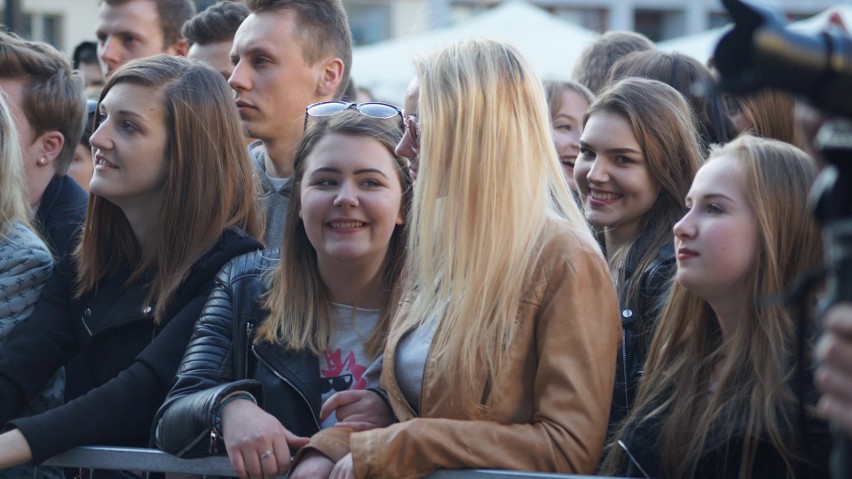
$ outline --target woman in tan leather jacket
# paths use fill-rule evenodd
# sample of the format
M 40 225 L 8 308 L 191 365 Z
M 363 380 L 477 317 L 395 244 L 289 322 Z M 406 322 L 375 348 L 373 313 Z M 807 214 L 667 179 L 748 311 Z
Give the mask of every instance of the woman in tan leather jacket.
M 606 431 L 620 330 L 614 288 L 601 252 L 571 197 L 553 147 L 546 101 L 540 82 L 515 48 L 496 41 L 470 40 L 452 45 L 418 62 L 420 123 L 407 126 L 420 128 L 421 156 L 409 241 L 410 268 L 385 351 L 381 382 L 397 422 L 387 427 L 352 433 L 342 426 L 315 435 L 291 477 L 317 477 L 316 471 L 328 472 L 317 464 L 335 462 L 332 477 L 419 477 L 438 469 L 488 468 L 573 473 L 593 473 L 599 458 Z

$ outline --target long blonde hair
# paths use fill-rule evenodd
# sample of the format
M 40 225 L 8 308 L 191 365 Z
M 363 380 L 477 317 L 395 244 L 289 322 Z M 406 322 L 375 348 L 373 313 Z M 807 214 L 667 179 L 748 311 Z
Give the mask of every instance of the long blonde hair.
M 9 233 L 14 223 L 19 222 L 29 226 L 31 210 L 27 200 L 26 183 L 23 171 L 23 163 L 21 146 L 16 126 L 5 96 L 0 93 L 0 239 L 5 239 Z
M 493 380 L 500 369 L 505 346 L 511 338 L 522 292 L 538 259 L 549 218 L 561 218 L 586 235 L 589 230 L 569 192 L 552 143 L 548 108 L 542 85 L 527 62 L 514 47 L 494 41 L 478 39 L 459 42 L 415 62 L 420 86 L 419 109 L 422 125 L 421 160 L 412 214 L 409 254 L 410 268 L 403 297 L 412 301 L 409 313 L 394 331 L 405 331 L 438 316 L 439 324 L 430 354 L 452 381 Z
M 792 477 L 796 452 L 789 442 L 795 425 L 796 400 L 791 385 L 795 370 L 796 325 L 790 309 L 768 299 L 777 297 L 792 280 L 820 264 L 822 252 L 819 230 L 807 207 L 807 194 L 816 175 L 815 163 L 804 152 L 786 143 L 747 135 L 711 152 L 711 158 L 727 155 L 736 156 L 738 173 L 757 219 L 758 245 L 750 275 L 745 314 L 725 346 L 726 357 L 715 395 L 708 395 L 713 369 L 723 360 L 721 331 L 715 315 L 708 303 L 676 282 L 659 322 L 638 392 L 636 406 L 614 439 L 644 424 L 660 423 L 657 445 L 666 477 L 693 477 L 704 449 L 737 436 L 743 436 L 742 462 L 739 467 L 741 479 L 750 477 L 756 450 L 761 440 L 765 440 L 780 453 Z M 613 474 L 626 459 L 620 448 L 610 445 L 603 473 Z
M 161 322 L 170 301 L 196 262 L 215 245 L 224 229 L 234 225 L 254 237 L 262 236 L 256 199 L 254 178 L 231 91 L 220 75 L 205 64 L 167 55 L 157 55 L 128 63 L 109 78 L 101 94 L 100 102 L 116 84 L 127 83 L 148 87 L 163 92 L 166 128 L 170 135 L 167 141 L 167 176 L 155 232 L 153 255 L 143 259 L 140 247 L 122 210 L 102 197 L 90 193 L 87 217 L 81 241 L 75 252 L 78 262 L 78 296 L 93 289 L 98 281 L 128 267 L 132 272 L 128 285 L 152 275 L 146 302 L 152 305 L 156 324 Z

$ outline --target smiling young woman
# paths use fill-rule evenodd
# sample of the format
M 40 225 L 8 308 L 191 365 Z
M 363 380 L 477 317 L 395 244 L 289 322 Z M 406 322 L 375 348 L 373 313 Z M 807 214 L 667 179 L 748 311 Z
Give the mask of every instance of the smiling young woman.
M 574 174 L 587 219 L 597 231 L 618 291 L 623 333 L 617 364 L 616 382 L 610 417 L 610 432 L 630 409 L 660 308 L 665 301 L 675 264 L 671 228 L 685 210 L 683 199 L 702 160 L 700 142 L 693 115 L 684 97 L 670 86 L 656 80 L 629 78 L 620 81 L 603 92 L 587 110 Z

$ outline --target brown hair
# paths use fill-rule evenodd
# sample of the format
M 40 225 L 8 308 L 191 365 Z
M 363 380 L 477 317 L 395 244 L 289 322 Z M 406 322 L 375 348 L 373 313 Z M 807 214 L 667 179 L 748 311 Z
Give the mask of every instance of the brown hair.
M 708 92 L 706 87 L 714 83 L 714 77 L 710 69 L 692 57 L 677 52 L 654 50 L 630 53 L 615 63 L 609 71 L 608 83 L 613 83 L 625 77 L 642 77 L 661 81 L 673 87 L 687 99 L 698 121 L 699 133 L 702 140 L 702 151 L 706 156 L 711 145 L 727 143 L 736 137 L 737 133 L 727 111 L 724 100 L 717 92 Z
M 297 20 L 294 24 L 296 28 L 295 34 L 301 47 L 305 61 L 311 65 L 330 56 L 340 58 L 345 66 L 336 96 L 341 97 L 349 84 L 352 62 L 352 39 L 346 12 L 340 0 L 247 0 L 247 6 L 251 12 L 257 14 L 282 10 L 291 10 L 296 14 Z
M 163 48 L 166 48 L 176 43 L 182 38 L 181 29 L 184 23 L 194 16 L 196 12 L 195 5 L 192 0 L 101 0 L 102 3 L 112 6 L 119 6 L 134 1 L 150 1 L 155 3 L 157 10 L 159 19 L 159 23 L 163 36 Z
M 169 133 L 166 151 L 167 176 L 154 234 L 153 256 L 142 258 L 140 247 L 123 212 L 104 198 L 90 193 L 88 211 L 81 242 L 75 252 L 78 262 L 78 296 L 94 288 L 97 282 L 126 268 L 133 270 L 128 285 L 152 275 L 147 301 L 153 305 L 155 321 L 161 321 L 170 301 L 196 261 L 214 246 L 225 227 L 237 226 L 251 236 L 260 237 L 262 232 L 258 217 L 253 170 L 244 145 L 244 138 L 231 91 L 220 74 L 204 64 L 162 54 L 129 62 L 109 78 L 101 94 L 101 102 L 116 84 L 127 83 L 148 87 L 163 93 L 164 122 Z
M 650 50 L 655 48 L 654 43 L 645 36 L 639 33 L 627 31 L 608 31 L 602 35 L 582 52 L 573 67 L 572 79 L 586 86 L 595 94 L 599 94 L 606 85 L 609 70 L 615 62 L 632 52 Z
M 85 88 L 83 78 L 73 71 L 70 64 L 64 55 L 48 44 L 24 40 L 14 34 L 0 31 L 0 78 L 21 79 L 27 82 L 24 93 L 23 104 L 19 105 L 36 137 L 48 131 L 56 131 L 63 135 L 64 141 L 62 148 L 54 163 L 57 176 L 64 176 L 72 161 L 87 118 Z
M 822 263 L 822 243 L 819 229 L 808 209 L 808 191 L 818 172 L 813 160 L 801 150 L 783 142 L 745 135 L 711 152 L 711 159 L 725 155 L 736 156 L 738 177 L 757 219 L 757 243 L 754 265 L 746 282 L 745 321 L 739 321 L 727 344 L 725 364 L 721 372 L 715 395 L 708 395 L 713 370 L 722 358 L 722 337 L 717 317 L 707 302 L 676 282 L 659 322 L 637 395 L 636 406 L 613 440 L 620 439 L 630 430 L 652 423 L 659 435 L 656 445 L 666 477 L 695 477 L 697 465 L 707 443 L 743 435 L 739 478 L 752 477 L 755 454 L 762 439 L 778 451 L 788 470 L 787 477 L 793 477 L 797 452 L 790 440 L 796 432 L 797 401 L 792 389 L 797 335 L 794 312 L 780 302 L 759 301 L 780 295 L 792 280 Z M 616 473 L 627 460 L 619 446 L 610 443 L 603 469 L 605 474 Z M 813 294 L 805 303 L 814 301 Z
M 803 143 L 795 117 L 795 99 L 791 94 L 777 90 L 769 89 L 763 89 L 755 93 L 742 97 L 735 97 L 735 103 L 747 126 L 745 132 L 759 137 L 776 139 L 800 147 Z
M 623 118 L 629 125 L 640 146 L 651 175 L 660 187 L 660 191 L 655 202 L 643 218 L 639 231 L 648 238 L 637 262 L 636 271 L 644 271 L 658 256 L 660 247 L 672 241 L 672 227 L 682 217 L 685 210 L 684 200 L 695 174 L 702 163 L 703 158 L 692 112 L 684 97 L 670 86 L 660 81 L 634 77 L 623 79 L 602 92 L 588 109 L 583 120 L 584 125 L 592 115 L 602 112 L 615 114 Z M 615 251 L 607 251 L 607 260 L 620 284 L 624 284 L 624 271 L 621 266 L 630 255 L 638 237 Z M 639 297 L 640 282 L 634 280 L 624 295 L 628 298 Z
M 406 218 L 411 208 L 413 195 L 412 181 L 407 160 L 396 155 L 394 149 L 402 136 L 402 129 L 396 117 L 392 120 L 373 118 L 353 110 L 346 110 L 329 116 L 319 118 L 308 127 L 297 148 L 295 156 L 292 196 L 288 208 L 280 263 L 268 277 L 269 288 L 263 304 L 270 314 L 258 331 L 257 340 L 281 344 L 292 350 L 309 350 L 317 355 L 330 349 L 332 335 L 331 302 L 320 276 L 315 247 L 310 242 L 299 214 L 301 207 L 301 186 L 306 170 L 308 157 L 322 138 L 332 134 L 370 138 L 379 141 L 395 160 L 402 192 L 401 208 Z M 365 349 L 374 356 L 382 352 L 393 311 L 393 294 L 403 269 L 408 232 L 406 225 L 396 225 L 377 282 L 386 300 L 379 323 L 366 343 Z
M 249 10 L 244 4 L 230 1 L 219 1 L 191 18 L 182 26 L 181 33 L 190 45 L 195 44 L 205 45 L 211 43 L 232 40 L 238 28 L 242 22 L 249 14 Z

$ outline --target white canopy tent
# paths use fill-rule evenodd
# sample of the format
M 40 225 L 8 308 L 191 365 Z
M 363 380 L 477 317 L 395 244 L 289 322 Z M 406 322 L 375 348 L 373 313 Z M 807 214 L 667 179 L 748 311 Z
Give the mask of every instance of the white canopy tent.
M 660 42 L 656 45 L 661 49 L 680 52 L 691 56 L 704 63 L 712 56 L 720 38 L 732 27 L 726 26 L 699 33 L 676 38 Z M 838 5 L 830 8 L 810 18 L 791 23 L 787 26 L 792 30 L 804 33 L 816 33 L 827 28 L 829 24 L 829 19 L 832 14 L 838 14 L 847 28 L 852 28 L 852 5 Z
M 377 99 L 401 104 L 406 87 L 414 75 L 412 59 L 459 40 L 472 37 L 483 37 L 508 41 L 518 47 L 543 79 L 568 78 L 575 61 L 585 47 L 597 39 L 597 33 L 572 24 L 526 2 L 516 1 L 504 3 L 453 26 L 413 36 L 396 39 L 354 49 L 353 58 L 352 77 L 358 87 L 367 87 Z

